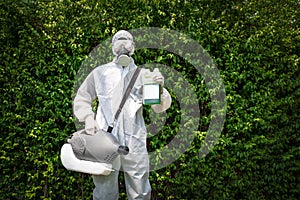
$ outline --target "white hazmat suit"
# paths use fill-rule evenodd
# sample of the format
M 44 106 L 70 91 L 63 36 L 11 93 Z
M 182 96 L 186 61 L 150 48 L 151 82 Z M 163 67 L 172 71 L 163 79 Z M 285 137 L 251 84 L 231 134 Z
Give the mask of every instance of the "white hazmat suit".
M 97 176 L 93 176 L 95 187 L 93 194 L 93 199 L 114 200 L 118 199 L 119 195 L 118 182 L 118 175 L 121 168 L 124 172 L 125 182 L 128 199 L 150 199 L 151 193 L 151 187 L 149 181 L 149 162 L 146 144 L 146 140 L 147 134 L 142 111 L 143 74 L 146 71 L 142 69 L 120 114 L 114 125 L 112 133 L 118 140 L 121 145 L 127 145 L 129 148 L 129 155 L 121 155 L 117 157 L 113 164 L 114 171 L 108 176 L 101 175 Z M 123 30 L 116 33 L 112 41 L 114 55 L 116 56 L 112 62 L 105 64 L 94 69 L 87 77 L 78 90 L 74 102 L 74 114 L 81 122 L 85 122 L 85 128 L 89 134 L 93 134 L 95 127 L 105 130 L 111 125 L 114 120 L 114 116 L 129 82 L 134 72 L 137 67 L 130 55 L 132 55 L 134 50 L 133 38 L 129 32 Z M 171 97 L 167 90 L 163 88 L 161 96 L 161 104 L 152 105 L 152 109 L 156 112 L 162 112 L 169 108 L 171 104 Z M 97 98 L 98 100 L 98 106 L 96 116 L 92 110 L 92 101 Z M 163 85 L 163 76 L 159 73 L 154 76 L 153 80 Z M 121 54 L 128 56 L 125 60 L 120 61 Z M 121 66 L 126 63 L 127 66 Z

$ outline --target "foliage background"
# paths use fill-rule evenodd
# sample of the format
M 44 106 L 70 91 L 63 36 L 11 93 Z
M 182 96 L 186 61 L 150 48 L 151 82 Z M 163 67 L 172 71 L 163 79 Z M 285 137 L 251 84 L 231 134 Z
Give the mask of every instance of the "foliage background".
M 197 153 L 209 122 L 210 116 L 209 93 L 201 86 L 201 77 L 191 80 L 196 89 L 201 109 L 201 115 L 198 136 L 195 140 L 192 148 L 173 164 L 159 171 L 151 172 L 152 195 L 153 199 L 298 199 L 300 194 L 299 174 L 300 166 L 299 118 L 300 81 L 299 76 L 300 36 L 299 32 L 300 4 L 299 0 L 247 0 L 237 1 L 203 0 L 185 1 L 179 0 L 153 1 L 139 0 L 130 1 L 62 0 L 58 1 L 2 0 L 0 4 L 0 13 L 1 27 L 0 31 L 1 45 L 0 81 L 1 89 L 0 150 L 1 188 L 0 199 L 90 199 L 93 188 L 91 177 L 87 175 L 66 171 L 60 163 L 59 151 L 67 136 L 75 130 L 72 112 L 72 96 L 74 79 L 81 64 L 91 50 L 104 40 L 110 37 L 119 29 L 131 29 L 143 27 L 156 27 L 173 29 L 189 35 L 206 49 L 213 58 L 219 69 L 226 88 L 227 114 L 224 129 L 217 145 L 205 158 L 199 158 Z M 171 66 L 188 75 L 193 73 L 189 65 L 179 58 L 172 58 L 169 54 L 157 52 L 147 53 L 140 52 L 135 58 L 140 65 L 148 62 L 157 62 Z M 162 136 L 148 144 L 153 148 L 168 140 Z M 120 199 L 126 199 L 124 184 L 121 180 Z M 170 111 L 170 115 L 177 111 L 175 103 Z M 168 128 L 170 136 L 173 130 Z M 170 127 L 175 124 L 165 124 Z

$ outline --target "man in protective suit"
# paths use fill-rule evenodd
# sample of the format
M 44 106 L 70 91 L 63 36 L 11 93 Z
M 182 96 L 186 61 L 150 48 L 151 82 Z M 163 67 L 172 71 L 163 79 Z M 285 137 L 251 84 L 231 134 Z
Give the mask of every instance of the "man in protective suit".
M 119 170 L 122 169 L 124 173 L 127 195 L 129 199 L 150 199 L 151 193 L 151 187 L 149 181 L 149 161 L 146 146 L 146 140 L 147 134 L 142 112 L 143 80 L 143 75 L 146 71 L 142 69 L 120 114 L 114 125 L 112 133 L 117 139 L 121 145 L 129 146 L 129 154 L 118 156 L 113 163 L 113 167 L 114 171 L 108 176 L 100 175 L 93 175 L 93 181 L 95 185 L 93 193 L 93 199 L 114 200 L 119 198 L 118 180 Z M 137 67 L 134 62 L 131 56 L 134 52 L 134 44 L 132 35 L 124 30 L 120 30 L 114 35 L 112 41 L 112 50 L 115 57 L 112 62 L 105 64 L 94 69 L 87 77 L 78 90 L 74 102 L 74 114 L 81 122 L 85 122 L 85 129 L 88 134 L 94 134 L 97 128 L 105 130 L 114 122 L 114 117 L 127 86 L 131 79 L 134 72 Z M 150 106 L 157 113 L 162 112 L 169 108 L 171 104 L 171 97 L 167 90 L 163 87 L 164 79 L 160 72 L 153 74 L 152 80 L 162 85 L 161 99 L 161 103 Z M 92 110 L 92 103 L 95 98 L 98 98 L 98 106 L 96 116 Z

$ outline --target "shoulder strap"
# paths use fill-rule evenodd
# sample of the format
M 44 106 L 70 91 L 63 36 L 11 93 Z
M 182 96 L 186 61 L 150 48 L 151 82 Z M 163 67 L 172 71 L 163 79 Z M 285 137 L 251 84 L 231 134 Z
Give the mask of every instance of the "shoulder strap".
M 133 88 L 135 82 L 141 70 L 141 68 L 137 68 L 134 73 L 130 81 L 124 94 L 118 109 L 115 115 L 114 120 L 115 121 L 116 121 L 121 112 L 122 109 L 130 93 L 132 88 Z M 107 132 L 111 133 L 113 128 L 113 125 L 110 125 L 107 130 Z

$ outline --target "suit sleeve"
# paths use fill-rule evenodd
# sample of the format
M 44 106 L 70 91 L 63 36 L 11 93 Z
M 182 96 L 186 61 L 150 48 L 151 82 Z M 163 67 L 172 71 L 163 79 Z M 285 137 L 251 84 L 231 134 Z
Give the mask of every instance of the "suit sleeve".
M 91 72 L 84 81 L 79 88 L 73 102 L 73 107 L 74 115 L 77 117 L 80 122 L 84 122 L 88 119 L 94 119 L 94 115 L 95 115 L 92 109 L 92 103 L 93 101 L 96 97 L 96 92 L 94 76 L 93 72 Z
M 161 103 L 159 104 L 152 105 L 151 107 L 154 111 L 155 113 L 159 113 L 164 111 L 168 109 L 171 105 L 172 100 L 171 96 L 168 91 L 164 88 L 163 87 L 163 91 L 161 95 Z

